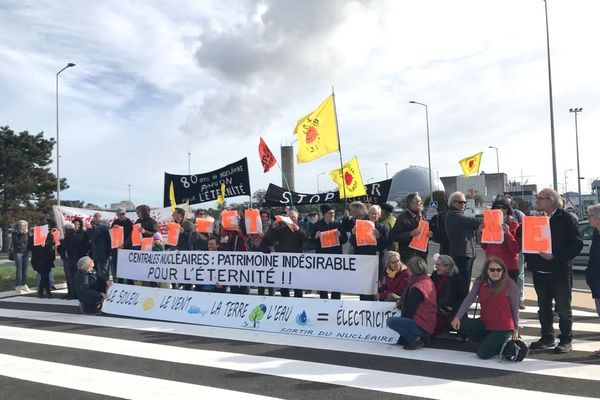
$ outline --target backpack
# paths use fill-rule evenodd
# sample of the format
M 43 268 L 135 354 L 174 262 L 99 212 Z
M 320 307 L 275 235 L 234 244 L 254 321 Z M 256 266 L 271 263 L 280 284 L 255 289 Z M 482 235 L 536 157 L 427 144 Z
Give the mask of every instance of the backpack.
M 526 343 L 520 338 L 516 340 L 508 339 L 502 346 L 498 357 L 501 362 L 518 362 L 522 361 L 527 356 L 529 349 Z

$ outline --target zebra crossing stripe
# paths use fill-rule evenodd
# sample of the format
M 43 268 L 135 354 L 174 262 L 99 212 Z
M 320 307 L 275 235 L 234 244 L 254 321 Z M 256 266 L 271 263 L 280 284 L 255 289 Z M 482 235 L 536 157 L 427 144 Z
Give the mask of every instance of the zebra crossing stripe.
M 354 388 L 437 399 L 481 399 L 481 393 L 486 393 L 486 400 L 505 400 L 507 396 L 527 396 L 528 400 L 541 399 L 567 399 L 576 397 L 560 394 L 546 393 L 474 383 L 351 367 L 262 356 L 256 356 L 226 352 L 196 349 L 118 339 L 104 338 L 86 335 L 2 326 L 0 330 L 0 338 L 23 342 L 85 350 L 206 367 L 223 369 L 344 386 Z M 530 360 L 521 364 L 511 364 L 513 370 L 519 371 L 518 366 L 527 365 L 529 372 L 581 379 L 600 380 L 600 367 L 593 365 L 582 365 L 544 361 Z M 454 351 L 450 358 L 454 361 L 476 361 L 465 353 Z M 430 353 L 437 355 L 436 361 L 440 362 L 440 350 L 430 349 L 417 352 L 424 355 Z M 494 367 L 507 367 L 509 364 L 500 364 L 493 361 L 483 361 Z M 15 377 L 5 372 L 5 366 L 1 366 L 0 374 Z M 57 370 L 67 375 L 71 374 L 61 366 Z M 33 377 L 28 380 L 38 380 Z
M 123 398 L 145 400 L 163 399 L 177 397 L 186 398 L 196 398 L 199 394 L 218 397 L 216 398 L 239 398 L 255 400 L 267 400 L 276 398 L 211 387 L 168 380 L 78 366 L 0 354 L 0 375 L 22 380 L 110 396 Z

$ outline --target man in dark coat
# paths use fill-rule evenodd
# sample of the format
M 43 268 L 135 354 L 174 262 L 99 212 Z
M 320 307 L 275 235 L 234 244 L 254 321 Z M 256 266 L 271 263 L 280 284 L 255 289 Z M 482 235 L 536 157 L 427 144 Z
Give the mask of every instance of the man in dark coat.
M 458 269 L 465 282 L 467 289 L 470 287 L 473 262 L 475 258 L 475 233 L 479 226 L 479 222 L 473 217 L 463 215 L 466 208 L 466 196 L 461 192 L 456 192 L 450 195 L 448 202 L 448 208 L 445 219 L 445 229 L 449 242 L 449 254 L 455 262 Z
M 132 249 L 132 239 L 133 223 L 126 215 L 126 210 L 122 208 L 118 208 L 116 212 L 117 218 L 112 222 L 111 228 L 118 226 L 123 227 L 124 237 L 124 241 L 123 245 L 118 248 L 111 249 L 111 259 L 110 264 L 111 270 L 111 274 L 116 282 L 121 283 L 125 281 L 117 277 L 117 271 L 118 267 L 117 263 L 118 259 L 118 249 Z M 127 283 L 133 284 L 133 281 L 127 280 Z
M 575 217 L 562 209 L 563 205 L 562 200 L 557 192 L 549 188 L 545 188 L 536 195 L 537 209 L 539 213 L 550 217 L 550 225 L 552 248 L 552 253 L 526 254 L 525 258 L 528 267 L 533 273 L 533 281 L 538 300 L 538 312 L 541 328 L 541 338 L 531 344 L 531 349 L 538 349 L 554 347 L 554 353 L 568 353 L 572 348 L 572 311 L 571 307 L 572 285 L 572 261 L 580 252 L 583 246 L 583 242 Z M 560 332 L 558 345 L 555 345 L 553 322 L 553 301 L 555 302 L 558 315 Z
M 83 313 L 95 314 L 101 311 L 102 304 L 106 297 L 107 288 L 111 285 L 103 277 L 98 275 L 94 270 L 94 262 L 91 258 L 86 256 L 81 258 L 77 264 L 76 286 L 77 292 L 77 296 L 80 302 L 80 308 Z
M 423 252 L 410 248 L 409 245 L 413 238 L 421 233 L 418 228 L 419 222 L 423 219 L 422 210 L 422 200 L 419 193 L 415 192 L 408 195 L 405 200 L 406 210 L 398 216 L 394 225 L 389 234 L 391 240 L 397 242 L 402 262 L 406 264 L 410 258 L 417 256 L 427 261 L 427 252 Z
M 102 220 L 102 213 L 95 213 L 93 217 L 91 230 L 88 231 L 90 242 L 90 254 L 93 260 L 99 275 L 103 277 L 104 280 L 108 280 L 109 276 L 109 266 L 111 247 L 111 239 L 107 223 Z

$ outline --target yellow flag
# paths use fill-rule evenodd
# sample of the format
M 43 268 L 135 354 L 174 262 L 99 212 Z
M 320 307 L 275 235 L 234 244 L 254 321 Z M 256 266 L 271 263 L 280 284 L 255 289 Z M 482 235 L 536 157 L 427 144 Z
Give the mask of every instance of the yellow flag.
M 473 174 L 477 174 L 479 171 L 481 159 L 483 152 L 481 152 L 474 155 L 461 159 L 459 163 L 463 171 L 464 176 L 467 177 Z
M 217 198 L 217 204 L 222 205 L 224 204 L 225 200 L 225 183 L 223 180 L 220 185 L 220 191 Z
M 174 186 L 173 181 L 171 181 L 170 186 L 169 193 L 170 205 L 173 212 L 175 211 L 176 207 L 176 202 L 174 190 Z
M 355 157 L 343 166 L 343 172 L 339 169 L 335 169 L 330 172 L 330 175 L 334 181 L 338 186 L 340 199 L 345 198 L 349 198 L 366 195 L 366 190 L 361 176 L 357 158 Z
M 326 154 L 338 151 L 339 147 L 335 114 L 335 107 L 333 95 L 331 95 L 314 111 L 300 119 L 297 124 L 294 131 L 298 138 L 298 144 L 297 163 L 303 163 L 308 162 L 318 158 Z

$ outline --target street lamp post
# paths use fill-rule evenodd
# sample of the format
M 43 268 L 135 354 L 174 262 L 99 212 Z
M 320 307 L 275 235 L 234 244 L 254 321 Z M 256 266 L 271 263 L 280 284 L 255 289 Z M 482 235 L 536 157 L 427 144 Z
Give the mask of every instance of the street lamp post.
M 571 108 L 569 111 L 575 115 L 575 128 L 576 150 L 577 172 L 578 194 L 578 214 L 580 221 L 583 216 L 583 208 L 581 190 L 581 180 L 582 178 L 580 174 L 579 150 L 578 141 L 578 133 L 577 114 L 582 112 L 583 108 Z
M 564 191 L 566 196 L 568 191 L 567 186 L 567 173 L 571 171 L 573 171 L 573 169 L 568 169 L 564 171 Z M 567 198 L 568 200 L 568 197 Z
M 320 193 L 319 182 L 319 177 L 322 175 L 327 174 L 324 172 L 322 172 L 317 175 L 317 193 Z
M 386 177 L 386 181 L 388 178 L 388 164 L 386 161 L 385 165 Z
M 58 81 L 59 74 L 68 68 L 76 66 L 74 63 L 68 63 L 66 66 L 56 73 L 56 148 L 57 152 L 56 153 L 56 164 L 57 186 L 57 205 L 60 206 L 60 182 L 59 161 L 60 156 L 59 147 L 59 106 L 58 85 L 59 79 Z
M 489 148 L 491 148 L 495 149 L 496 153 L 497 165 L 497 172 L 498 176 L 500 174 L 499 163 L 499 151 L 497 147 L 495 146 L 489 146 Z
M 547 12 L 547 2 L 548 1 L 544 0 L 545 12 L 546 31 L 547 41 L 547 61 L 548 67 L 549 97 L 550 113 L 551 135 L 552 164 L 553 172 L 553 186 L 554 190 L 558 190 L 557 171 L 556 160 L 555 137 L 554 126 L 553 103 L 551 72 L 550 48 L 549 39 L 548 13 Z
M 411 104 L 417 104 L 425 107 L 426 115 L 426 119 L 427 139 L 428 161 L 429 186 L 430 192 L 430 198 L 432 201 L 433 197 L 433 191 L 431 171 L 431 167 L 430 146 L 429 121 L 428 120 L 428 107 L 426 104 L 411 100 L 411 101 L 408 102 Z

